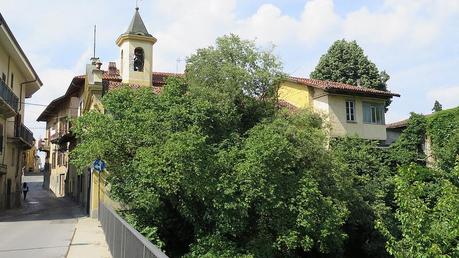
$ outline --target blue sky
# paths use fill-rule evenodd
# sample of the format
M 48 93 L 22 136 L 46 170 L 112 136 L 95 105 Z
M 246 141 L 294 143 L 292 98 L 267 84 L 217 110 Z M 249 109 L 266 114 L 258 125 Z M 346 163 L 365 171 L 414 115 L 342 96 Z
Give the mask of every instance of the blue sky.
M 142 0 L 140 4 L 140 11 L 148 30 L 159 40 L 154 47 L 153 69 L 157 71 L 182 72 L 185 63 L 177 63 L 177 58 L 184 59 L 197 49 L 211 45 L 218 36 L 234 32 L 244 38 L 255 40 L 261 48 L 276 44 L 275 52 L 283 62 L 285 71 L 296 76 L 308 77 L 322 55 L 336 39 L 356 40 L 379 69 L 387 71 L 391 77 L 388 89 L 403 96 L 394 100 L 387 114 L 387 121 L 391 122 L 406 118 L 410 112 L 429 113 L 436 98 L 447 108 L 459 106 L 459 35 L 457 31 L 459 24 L 459 0 L 377 0 L 373 1 L 353 0 L 233 0 Z M 1 0 L 0 10 L 44 83 L 43 88 L 28 102 L 46 104 L 64 93 L 73 76 L 83 73 L 85 65 L 92 54 L 92 31 L 94 23 L 98 25 L 97 54 L 105 65 L 110 61 L 119 61 L 118 49 L 114 42 L 119 35 L 125 31 L 134 12 L 135 0 L 90 0 L 68 1 L 46 0 Z M 37 138 L 44 134 L 44 124 L 34 121 L 44 108 L 28 106 L 25 123 L 32 128 Z

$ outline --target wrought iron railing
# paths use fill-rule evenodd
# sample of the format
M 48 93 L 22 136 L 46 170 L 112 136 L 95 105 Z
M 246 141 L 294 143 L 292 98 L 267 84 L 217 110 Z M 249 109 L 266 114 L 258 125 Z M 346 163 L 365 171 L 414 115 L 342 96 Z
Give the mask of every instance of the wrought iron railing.
M 34 139 L 33 134 L 25 125 L 21 123 L 19 126 L 17 126 L 15 133 L 15 137 L 19 138 L 25 143 L 31 147 L 33 144 Z
M 6 85 L 4 81 L 0 79 L 0 97 L 16 112 L 18 112 L 18 106 L 19 100 L 18 98 L 10 88 Z

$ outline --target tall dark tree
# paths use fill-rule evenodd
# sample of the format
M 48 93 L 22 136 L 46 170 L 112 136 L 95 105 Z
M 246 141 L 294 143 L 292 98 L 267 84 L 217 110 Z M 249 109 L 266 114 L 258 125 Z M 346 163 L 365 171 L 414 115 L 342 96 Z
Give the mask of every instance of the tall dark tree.
M 438 100 L 436 100 L 432 109 L 433 113 L 434 112 L 442 111 L 442 106 Z
M 343 39 L 335 41 L 325 54 L 321 57 L 319 63 L 310 75 L 311 78 L 315 79 L 335 81 L 357 86 L 358 85 L 365 87 L 381 90 L 387 90 L 387 82 L 390 77 L 385 71 L 380 72 L 374 63 L 368 59 L 363 50 L 357 43 L 356 41 L 347 41 Z

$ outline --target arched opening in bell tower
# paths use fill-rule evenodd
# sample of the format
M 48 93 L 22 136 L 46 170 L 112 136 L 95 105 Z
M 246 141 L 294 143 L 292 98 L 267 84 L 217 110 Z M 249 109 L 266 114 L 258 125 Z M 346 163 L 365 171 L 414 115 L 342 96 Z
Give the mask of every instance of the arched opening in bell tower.
M 143 48 L 139 47 L 138 47 L 134 49 L 134 58 L 133 67 L 134 71 L 143 72 L 144 68 L 144 52 Z

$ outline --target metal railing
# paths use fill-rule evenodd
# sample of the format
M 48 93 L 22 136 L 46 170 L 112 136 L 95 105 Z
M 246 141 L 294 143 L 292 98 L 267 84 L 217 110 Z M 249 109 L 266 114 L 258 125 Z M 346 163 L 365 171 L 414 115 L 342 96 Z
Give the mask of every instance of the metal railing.
M 33 146 L 34 139 L 33 134 L 25 125 L 21 123 L 20 125 L 16 127 L 15 136 L 16 137 L 20 138 L 23 142 L 30 146 Z
M 10 88 L 6 85 L 4 81 L 0 79 L 0 97 L 16 112 L 18 112 L 18 107 L 19 99 Z
M 150 242 L 122 218 L 112 209 L 101 202 L 100 204 L 99 217 L 106 239 L 108 245 L 113 258 L 169 258 L 161 250 Z

